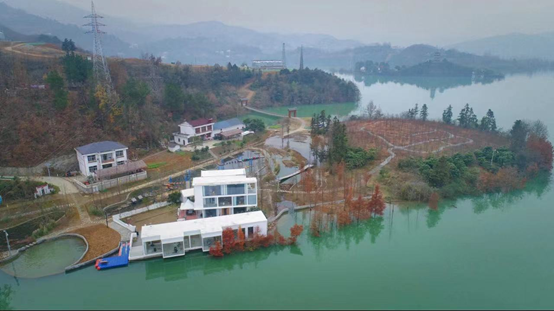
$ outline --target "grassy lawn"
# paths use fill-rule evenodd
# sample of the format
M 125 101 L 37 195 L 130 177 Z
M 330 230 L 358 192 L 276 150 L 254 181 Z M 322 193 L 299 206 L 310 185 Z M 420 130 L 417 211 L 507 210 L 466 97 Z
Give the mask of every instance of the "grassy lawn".
M 164 166 L 168 163 L 166 162 L 158 162 L 156 163 L 152 163 L 147 165 L 147 168 L 150 169 L 154 169 L 158 168 L 162 166 Z

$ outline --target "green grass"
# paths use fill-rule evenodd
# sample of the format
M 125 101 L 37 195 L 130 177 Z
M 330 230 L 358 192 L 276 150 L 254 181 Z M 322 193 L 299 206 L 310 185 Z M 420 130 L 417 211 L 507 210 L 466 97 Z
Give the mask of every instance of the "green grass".
M 155 169 L 163 166 L 167 164 L 167 162 L 155 162 L 157 163 L 152 163 L 147 165 L 147 168 L 150 169 Z

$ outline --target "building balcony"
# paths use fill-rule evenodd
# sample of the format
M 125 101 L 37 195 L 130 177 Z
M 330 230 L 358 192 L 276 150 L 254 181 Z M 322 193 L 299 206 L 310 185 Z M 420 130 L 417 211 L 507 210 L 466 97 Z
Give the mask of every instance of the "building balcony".
M 108 159 L 102 159 L 102 163 L 105 164 L 107 164 L 112 163 L 116 160 L 112 158 Z

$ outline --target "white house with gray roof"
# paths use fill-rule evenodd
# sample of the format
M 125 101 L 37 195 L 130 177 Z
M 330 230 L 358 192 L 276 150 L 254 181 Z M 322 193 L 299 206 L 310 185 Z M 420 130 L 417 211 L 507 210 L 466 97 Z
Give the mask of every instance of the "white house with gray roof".
M 81 173 L 86 176 L 93 175 L 96 171 L 114 167 L 121 165 L 127 164 L 128 160 L 127 153 L 128 147 L 117 142 L 111 141 L 103 141 L 101 142 L 97 142 L 75 148 Z

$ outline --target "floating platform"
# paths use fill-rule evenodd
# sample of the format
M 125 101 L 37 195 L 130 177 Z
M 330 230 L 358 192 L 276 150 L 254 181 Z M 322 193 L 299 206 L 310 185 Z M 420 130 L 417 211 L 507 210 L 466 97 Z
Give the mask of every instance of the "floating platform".
M 119 250 L 119 255 L 114 257 L 102 258 L 97 260 L 95 266 L 97 270 L 104 270 L 114 268 L 127 266 L 129 263 L 129 259 L 130 243 L 122 243 Z

